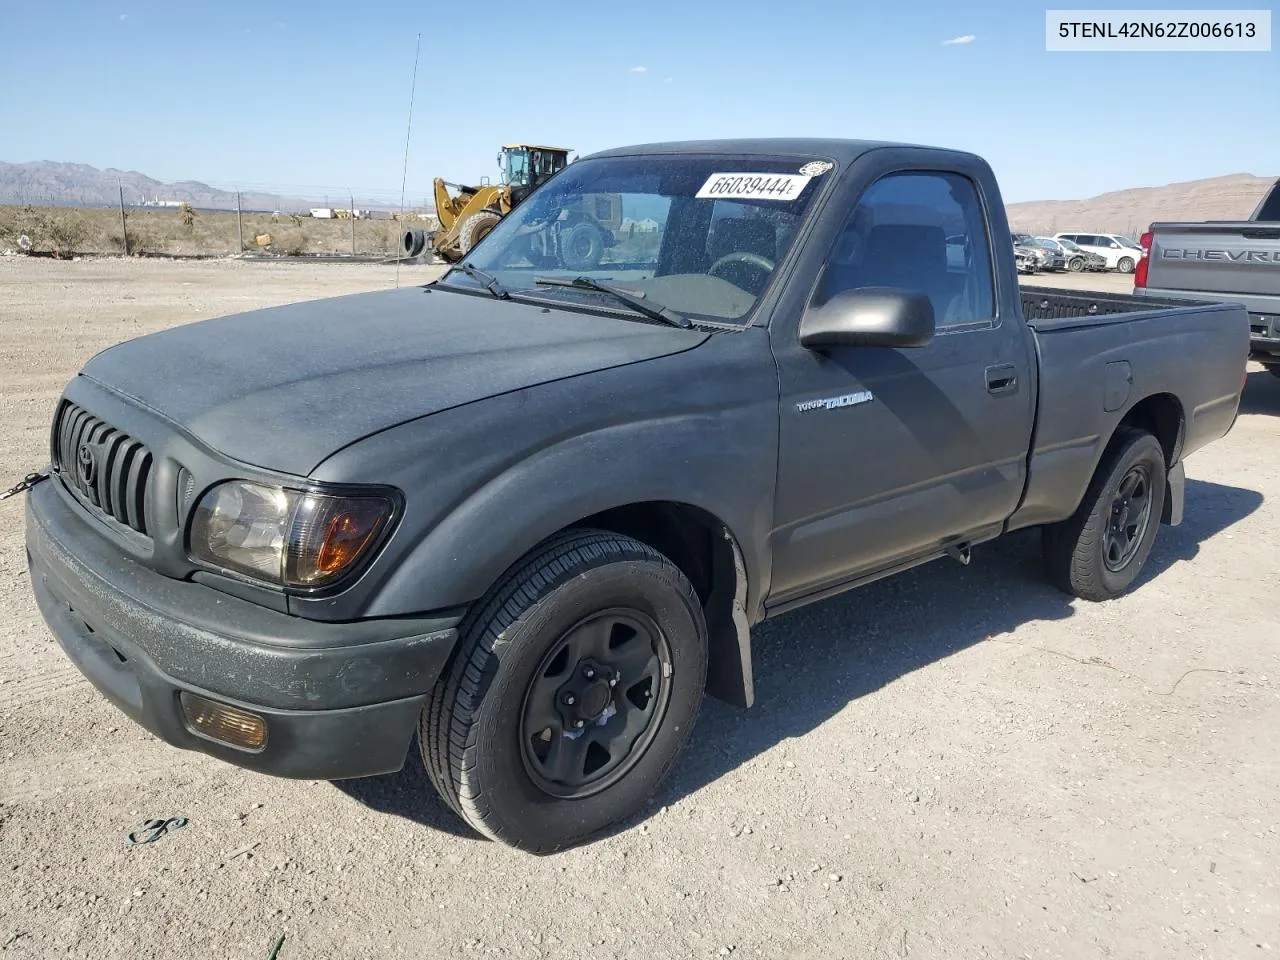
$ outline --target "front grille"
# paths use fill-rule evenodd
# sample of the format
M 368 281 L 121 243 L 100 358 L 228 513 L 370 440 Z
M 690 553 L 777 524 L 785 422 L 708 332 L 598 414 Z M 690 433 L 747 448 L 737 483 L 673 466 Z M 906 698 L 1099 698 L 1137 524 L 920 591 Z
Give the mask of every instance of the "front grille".
M 144 535 L 148 533 L 145 510 L 154 457 L 144 444 L 112 427 L 74 403 L 64 402 L 55 420 L 53 446 L 55 465 L 63 482 L 96 511 Z

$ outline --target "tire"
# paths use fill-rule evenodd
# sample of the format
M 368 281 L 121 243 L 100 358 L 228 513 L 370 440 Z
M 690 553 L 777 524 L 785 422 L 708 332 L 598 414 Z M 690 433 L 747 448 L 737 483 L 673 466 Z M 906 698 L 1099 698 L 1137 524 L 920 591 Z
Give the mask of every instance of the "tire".
M 474 248 L 493 228 L 501 219 L 501 215 L 495 211 L 485 209 L 469 215 L 460 226 L 458 244 L 462 257 L 468 255 Z
M 1117 263 L 1117 270 L 1122 273 L 1127 274 L 1134 272 L 1135 266 L 1135 261 L 1130 257 L 1122 257 Z
M 1069 272 L 1078 273 L 1082 271 L 1084 266 L 1084 262 L 1083 258 L 1077 257 L 1073 257 L 1068 263 L 1068 268 Z
M 1268 373 L 1275 377 L 1280 378 L 1280 365 L 1272 365 L 1264 367 Z
M 423 230 L 405 230 L 402 236 L 402 255 L 411 258 L 416 257 L 422 253 L 426 244 L 426 236 Z
M 685 744 L 701 702 L 707 669 L 707 636 L 700 601 L 686 577 L 670 560 L 639 541 L 606 531 L 575 530 L 551 539 L 530 553 L 477 603 L 461 624 L 459 645 L 420 717 L 419 743 L 430 779 L 445 802 L 482 835 L 530 852 L 546 853 L 580 844 L 634 814 L 662 781 Z M 616 750 L 601 764 L 599 745 L 629 728 Z M 558 756 L 566 760 L 560 780 L 552 775 Z
M 1153 435 L 1139 429 L 1121 428 L 1108 447 L 1076 512 L 1067 520 L 1043 527 L 1042 544 L 1046 575 L 1051 583 L 1066 593 L 1092 602 L 1112 599 L 1125 592 L 1141 572 L 1157 536 L 1166 493 L 1166 467 L 1163 449 Z M 1130 515 L 1112 513 L 1124 498 L 1123 488 L 1135 474 L 1140 475 L 1139 486 L 1145 485 L 1147 503 L 1137 519 Z M 1130 487 L 1128 501 L 1130 509 L 1137 498 L 1138 487 Z M 1126 549 L 1118 549 L 1117 531 L 1123 531 Z M 1112 529 L 1113 517 L 1121 522 Z
M 592 223 L 581 221 L 563 228 L 560 237 L 561 258 L 566 268 L 577 270 L 593 268 L 599 264 L 605 249 L 604 238 L 600 229 Z

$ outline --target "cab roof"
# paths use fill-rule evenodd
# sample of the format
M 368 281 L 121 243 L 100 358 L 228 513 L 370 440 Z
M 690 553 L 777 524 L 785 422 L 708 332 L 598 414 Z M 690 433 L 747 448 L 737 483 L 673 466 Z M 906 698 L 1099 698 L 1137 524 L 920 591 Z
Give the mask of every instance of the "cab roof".
M 826 138 L 746 138 L 691 141 L 675 141 L 643 144 L 609 149 L 594 153 L 590 157 L 669 154 L 723 154 L 789 156 L 831 159 L 845 166 L 870 150 L 891 147 L 939 150 L 947 149 L 917 144 L 899 142 Z M 945 150 L 953 154 L 961 151 Z
M 518 144 L 504 144 L 502 149 L 506 150 L 521 149 L 541 150 L 551 152 L 562 152 L 567 153 L 571 152 L 571 148 L 533 144 L 516 143 Z

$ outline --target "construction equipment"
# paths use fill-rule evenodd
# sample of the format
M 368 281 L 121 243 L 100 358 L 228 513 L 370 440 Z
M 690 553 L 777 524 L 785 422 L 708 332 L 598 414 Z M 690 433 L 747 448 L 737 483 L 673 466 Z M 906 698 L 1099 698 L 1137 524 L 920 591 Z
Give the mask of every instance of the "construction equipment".
M 430 246 L 434 254 L 449 262 L 458 262 L 538 185 L 567 166 L 569 150 L 565 148 L 530 144 L 506 144 L 498 157 L 502 183 L 473 186 L 452 183 L 438 177 L 434 181 L 434 198 L 439 228 L 430 235 L 422 230 L 406 230 L 402 236 L 402 256 L 416 258 Z M 530 238 L 530 257 L 543 262 L 552 256 L 552 248 L 560 249 L 566 262 L 578 269 L 597 264 L 605 248 L 614 244 L 614 233 L 621 221 L 620 197 L 583 197 L 581 214 L 558 226 L 555 237 Z
M 503 181 L 497 185 L 485 183 L 475 186 L 452 183 L 438 177 L 434 179 L 434 200 L 439 227 L 430 238 L 421 230 L 406 230 L 401 241 L 403 254 L 410 257 L 421 255 L 429 240 L 435 254 L 450 262 L 456 262 L 466 255 L 503 217 L 540 183 L 567 165 L 569 150 L 565 148 L 527 144 L 509 144 L 503 146 L 498 159 Z

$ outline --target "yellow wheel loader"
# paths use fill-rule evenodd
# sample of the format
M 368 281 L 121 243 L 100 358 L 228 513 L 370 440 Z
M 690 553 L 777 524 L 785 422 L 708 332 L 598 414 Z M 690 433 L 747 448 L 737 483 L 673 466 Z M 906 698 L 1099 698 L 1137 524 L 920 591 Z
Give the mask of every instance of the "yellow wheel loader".
M 432 253 L 450 263 L 459 261 L 538 185 L 568 165 L 568 148 L 526 144 L 504 144 L 498 158 L 502 183 L 473 186 L 452 183 L 438 177 L 434 181 L 434 199 L 439 227 L 432 235 L 420 230 L 406 230 L 402 237 L 402 257 L 419 258 L 430 245 Z M 545 265 L 559 259 L 572 268 L 579 269 L 596 265 L 606 247 L 612 246 L 621 221 L 620 196 L 583 197 L 582 209 L 563 224 L 557 224 L 554 235 L 531 236 L 528 256 L 535 265 Z

